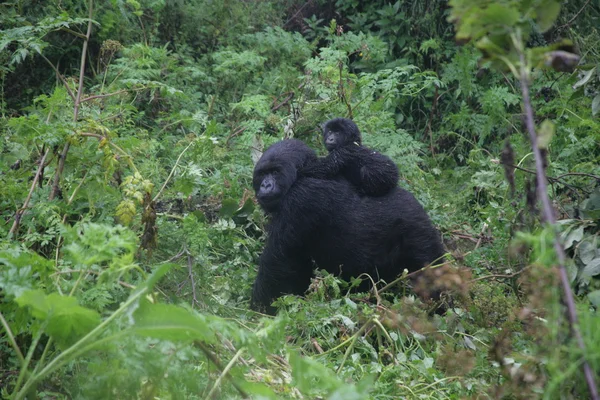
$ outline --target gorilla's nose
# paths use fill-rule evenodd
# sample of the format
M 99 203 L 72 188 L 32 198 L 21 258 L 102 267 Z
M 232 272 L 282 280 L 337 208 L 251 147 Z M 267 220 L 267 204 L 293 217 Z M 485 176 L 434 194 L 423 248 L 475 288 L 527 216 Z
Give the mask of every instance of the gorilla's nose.
M 329 135 L 326 139 L 326 144 L 334 144 L 335 142 L 335 136 L 333 135 Z
M 269 192 L 273 190 L 274 185 L 271 179 L 264 179 L 261 185 L 261 191 L 264 192 Z

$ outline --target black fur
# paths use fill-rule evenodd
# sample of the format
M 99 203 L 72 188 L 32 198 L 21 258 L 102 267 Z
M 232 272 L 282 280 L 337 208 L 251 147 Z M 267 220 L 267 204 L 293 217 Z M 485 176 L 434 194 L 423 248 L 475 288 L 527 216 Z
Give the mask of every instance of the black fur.
M 389 157 L 361 145 L 361 134 L 357 126 L 353 121 L 343 118 L 336 118 L 326 122 L 323 126 L 323 141 L 330 154 L 315 164 L 301 172 L 305 176 L 327 179 L 331 179 L 340 176 L 348 180 L 361 195 L 380 196 L 387 193 L 397 186 L 399 176 L 397 167 Z
M 295 140 L 284 140 L 273 145 L 265 152 L 255 167 L 253 183 L 259 203 L 271 216 L 266 246 L 260 258 L 258 275 L 254 284 L 251 305 L 253 309 L 273 311 L 269 306 L 273 300 L 284 294 L 302 294 L 308 288 L 313 272 L 314 264 L 347 280 L 366 272 L 376 280 L 391 281 L 406 268 L 410 271 L 417 270 L 443 256 L 443 248 L 439 236 L 422 207 L 410 193 L 400 188 L 394 188 L 387 194 L 379 197 L 359 196 L 355 189 L 345 179 L 325 180 L 298 175 L 297 170 L 316 160 L 315 153 L 302 142 Z

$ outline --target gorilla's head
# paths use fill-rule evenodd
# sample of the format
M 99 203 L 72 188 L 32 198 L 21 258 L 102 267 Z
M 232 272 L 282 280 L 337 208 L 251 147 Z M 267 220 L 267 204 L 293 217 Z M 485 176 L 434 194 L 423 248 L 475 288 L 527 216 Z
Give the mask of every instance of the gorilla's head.
M 276 212 L 279 208 L 282 200 L 289 189 L 293 185 L 297 178 L 297 171 L 310 163 L 315 162 L 317 157 L 314 151 L 301 141 L 294 139 L 286 139 L 270 146 L 262 155 L 255 167 L 253 177 L 253 187 L 255 191 L 258 202 L 265 212 L 270 213 Z
M 343 118 L 334 118 L 323 124 L 323 140 L 327 150 L 331 152 L 332 150 L 354 143 L 361 145 L 361 134 L 356 124 L 349 119 Z

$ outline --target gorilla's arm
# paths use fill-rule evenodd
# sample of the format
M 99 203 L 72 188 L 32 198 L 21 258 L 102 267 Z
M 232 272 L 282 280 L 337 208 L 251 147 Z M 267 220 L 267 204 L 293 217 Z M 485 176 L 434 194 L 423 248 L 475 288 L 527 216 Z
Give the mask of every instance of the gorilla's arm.
M 329 223 L 331 211 L 335 206 L 335 200 L 340 196 L 335 196 L 336 183 L 310 178 L 299 178 L 287 193 L 279 211 L 273 215 L 268 231 L 268 237 L 266 245 L 260 258 L 258 275 L 253 287 L 251 307 L 256 310 L 274 313 L 274 309 L 270 305 L 274 299 L 284 294 L 303 294 L 309 285 L 313 270 L 312 260 L 308 254 L 307 245 L 318 236 L 319 227 Z
M 368 148 L 352 144 L 332 150 L 330 154 L 314 163 L 302 169 L 300 173 L 305 176 L 314 177 L 322 179 L 332 179 L 342 175 L 362 194 L 370 196 L 379 196 L 387 193 L 397 185 L 399 177 L 397 166 L 389 157 Z
M 269 314 L 275 314 L 275 309 L 270 305 L 275 299 L 285 294 L 293 294 L 302 295 L 310 283 L 310 279 L 312 275 L 312 262 L 310 258 L 297 255 L 295 257 L 291 254 L 281 254 L 275 249 L 276 244 L 268 244 L 265 248 L 260 258 L 258 274 L 252 289 L 252 295 L 250 307 L 255 310 Z
M 372 196 L 379 196 L 387 193 L 397 186 L 399 178 L 398 168 L 390 158 L 382 154 L 368 148 L 360 147 L 358 152 L 359 156 L 360 168 L 359 186 L 364 194 Z

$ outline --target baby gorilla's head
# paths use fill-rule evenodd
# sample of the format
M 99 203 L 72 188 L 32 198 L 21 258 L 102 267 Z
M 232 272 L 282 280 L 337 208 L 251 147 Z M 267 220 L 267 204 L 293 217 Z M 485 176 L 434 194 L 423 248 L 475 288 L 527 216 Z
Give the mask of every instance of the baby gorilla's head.
M 323 140 L 326 148 L 330 152 L 341 147 L 355 143 L 361 146 L 361 134 L 356 124 L 349 119 L 343 118 L 334 118 L 323 124 Z

